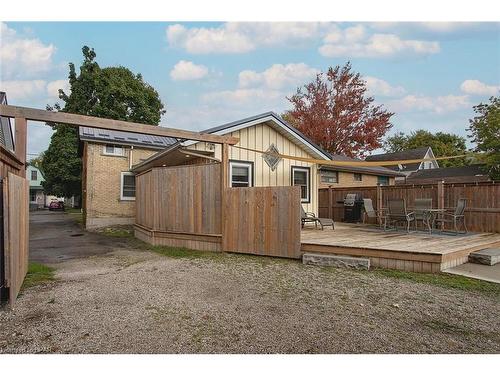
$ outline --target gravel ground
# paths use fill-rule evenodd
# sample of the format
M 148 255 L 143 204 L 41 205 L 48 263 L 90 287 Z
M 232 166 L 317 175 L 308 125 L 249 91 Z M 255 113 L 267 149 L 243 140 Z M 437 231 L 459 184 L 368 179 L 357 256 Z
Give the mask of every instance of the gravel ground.
M 500 353 L 500 302 L 497 297 L 383 277 L 375 273 L 306 266 L 294 261 L 224 254 L 209 258 L 172 258 L 122 245 L 112 252 L 56 263 L 56 281 L 24 290 L 14 310 L 0 310 L 0 352 L 5 353 L 416 353 Z

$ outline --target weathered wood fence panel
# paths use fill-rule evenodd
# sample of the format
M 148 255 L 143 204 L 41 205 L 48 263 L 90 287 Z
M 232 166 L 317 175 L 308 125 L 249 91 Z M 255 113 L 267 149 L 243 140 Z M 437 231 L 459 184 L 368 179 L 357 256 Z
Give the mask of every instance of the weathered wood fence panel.
M 226 188 L 224 205 L 226 214 L 223 225 L 222 247 L 224 251 L 290 258 L 300 258 L 300 189 L 296 187 L 254 187 L 252 188 Z
M 386 207 L 388 199 L 405 198 L 410 208 L 414 203 L 415 199 L 422 198 L 432 198 L 434 208 L 440 208 L 453 209 L 456 205 L 459 198 L 467 198 L 466 221 L 468 229 L 475 232 L 495 232 L 500 233 L 500 184 L 493 182 L 478 182 L 480 183 L 446 184 L 401 185 L 357 188 L 341 188 L 319 189 L 319 216 L 332 218 L 337 221 L 343 221 L 344 205 L 338 202 L 342 201 L 347 193 L 360 193 L 365 198 L 371 198 L 375 209 L 379 208 L 379 202 L 382 202 L 382 207 Z
M 161 232 L 170 232 L 199 235 L 216 234 L 221 235 L 221 211 L 220 164 L 204 164 L 173 167 L 155 168 L 136 177 L 136 223 L 148 229 Z
M 4 219 L 3 224 L 5 284 L 9 291 L 9 300 L 12 305 L 14 303 L 20 290 L 27 272 L 28 262 L 29 205 L 28 200 L 29 188 L 29 184 L 27 180 L 12 173 L 8 173 L 6 181 L 4 179 L 3 192 L 3 211 Z

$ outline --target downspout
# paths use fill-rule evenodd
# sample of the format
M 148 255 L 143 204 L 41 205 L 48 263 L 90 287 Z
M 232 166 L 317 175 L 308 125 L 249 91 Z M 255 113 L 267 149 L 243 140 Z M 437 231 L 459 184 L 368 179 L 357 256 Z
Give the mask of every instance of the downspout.
M 132 168 L 132 162 L 133 150 L 134 146 L 131 146 L 129 154 L 129 170 L 133 169 Z

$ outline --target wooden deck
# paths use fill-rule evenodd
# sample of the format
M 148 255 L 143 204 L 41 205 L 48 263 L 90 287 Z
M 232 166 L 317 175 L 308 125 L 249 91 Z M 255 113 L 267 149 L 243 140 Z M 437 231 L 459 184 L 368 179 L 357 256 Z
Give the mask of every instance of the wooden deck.
M 429 235 L 426 231 L 407 234 L 404 230 L 384 232 L 375 226 L 358 224 L 335 223 L 335 230 L 325 228 L 323 231 L 310 226 L 303 229 L 301 233 L 301 251 L 311 253 L 326 253 L 370 258 L 371 267 L 378 267 L 396 269 L 418 272 L 439 272 L 445 269 L 467 262 L 468 254 L 481 249 L 500 246 L 500 233 L 470 233 L 466 235 L 435 234 Z

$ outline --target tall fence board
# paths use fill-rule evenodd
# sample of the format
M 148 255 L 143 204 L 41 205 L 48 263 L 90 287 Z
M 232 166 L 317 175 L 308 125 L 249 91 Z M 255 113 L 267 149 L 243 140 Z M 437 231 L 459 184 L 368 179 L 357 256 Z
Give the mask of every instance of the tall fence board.
M 255 187 L 253 188 L 227 188 L 224 195 L 225 215 L 223 230 L 222 246 L 224 251 L 290 258 L 300 258 L 300 187 Z
M 221 214 L 220 164 L 204 164 L 173 167 L 155 168 L 136 177 L 136 223 L 146 228 L 156 231 L 203 235 L 210 234 L 221 234 Z
M 459 198 L 467 198 L 466 223 L 468 230 L 476 232 L 495 232 L 500 233 L 500 184 L 493 182 L 481 182 L 477 183 L 442 184 L 442 189 L 439 188 L 439 184 L 407 185 L 355 188 L 342 188 L 320 189 L 319 194 L 319 216 L 332 218 L 337 221 L 343 221 L 344 205 L 338 202 L 342 201 L 347 193 L 359 193 L 365 198 L 371 198 L 375 209 L 378 209 L 379 202 L 382 202 L 382 207 L 386 207 L 388 199 L 404 198 L 410 207 L 417 198 L 432 198 L 434 208 L 440 208 L 453 209 L 456 205 Z
M 9 291 L 9 300 L 11 304 L 15 301 L 20 290 L 26 274 L 28 266 L 28 261 L 29 205 L 28 200 L 29 184 L 27 180 L 12 173 L 8 173 L 7 180 L 3 185 L 3 212 L 4 220 L 3 224 L 5 283 Z

